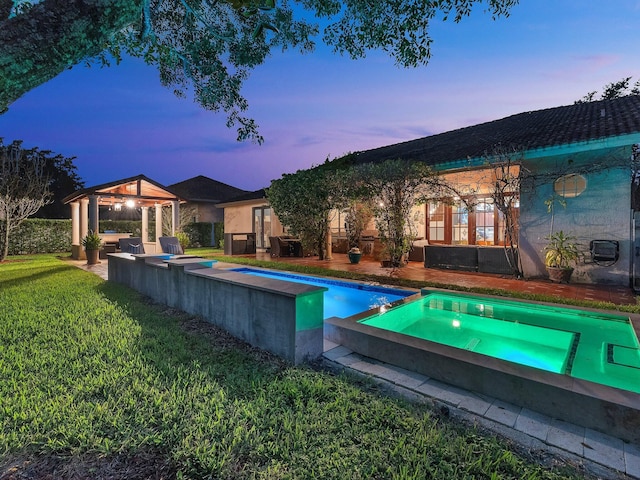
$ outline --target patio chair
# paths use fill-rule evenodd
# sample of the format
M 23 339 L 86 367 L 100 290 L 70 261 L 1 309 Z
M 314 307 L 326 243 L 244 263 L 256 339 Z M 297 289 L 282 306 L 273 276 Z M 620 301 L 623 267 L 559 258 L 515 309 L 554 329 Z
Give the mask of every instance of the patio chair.
M 280 257 L 291 256 L 292 252 L 291 243 L 288 241 L 286 236 L 277 236 L 273 237 L 269 237 L 271 247 L 270 251 L 272 256 L 276 257 Z
M 181 246 L 177 237 L 171 236 L 160 236 L 159 239 L 160 245 L 163 253 L 179 255 L 183 255 L 184 252 Z
M 141 237 L 130 237 L 126 238 L 119 238 L 120 249 L 122 253 L 143 254 L 145 253 L 144 246 Z

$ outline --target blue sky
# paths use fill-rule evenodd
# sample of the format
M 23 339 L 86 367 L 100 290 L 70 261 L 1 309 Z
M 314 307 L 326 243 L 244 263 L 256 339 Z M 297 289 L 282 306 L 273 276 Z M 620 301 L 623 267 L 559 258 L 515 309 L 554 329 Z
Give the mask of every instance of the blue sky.
M 521 0 L 508 17 L 494 21 L 480 9 L 459 24 L 437 21 L 432 24 L 433 47 L 430 65 L 416 69 L 398 69 L 386 55 L 377 51 L 358 61 L 335 55 L 320 43 L 312 54 L 275 53 L 253 72 L 243 91 L 250 104 L 249 115 L 255 118 L 265 139 L 264 145 L 235 142 L 236 132 L 225 127 L 225 115 L 202 110 L 191 98 L 179 99 L 159 83 L 157 70 L 129 58 L 119 66 L 103 69 L 77 66 L 15 101 L 0 119 L 0 138 L 24 140 L 26 147 L 36 146 L 75 158 L 80 176 L 90 186 L 142 173 L 166 185 L 201 174 L 249 191 L 268 186 L 272 179 L 344 154 L 400 142 L 500 118 L 516 113 L 570 104 L 587 93 L 627 76 L 640 80 L 640 28 L 640 1 L 588 2 L 581 0 Z

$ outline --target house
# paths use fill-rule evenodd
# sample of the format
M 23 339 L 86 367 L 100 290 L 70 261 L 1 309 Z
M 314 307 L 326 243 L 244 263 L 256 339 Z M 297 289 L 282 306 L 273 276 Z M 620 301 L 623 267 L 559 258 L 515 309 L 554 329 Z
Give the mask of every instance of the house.
M 248 192 L 216 205 L 224 211 L 224 220 L 225 242 L 226 252 L 229 247 L 228 239 L 233 240 L 232 235 L 242 236 L 248 234 L 255 234 L 255 247 L 257 251 L 264 251 L 270 247 L 269 237 L 282 234 L 284 230 L 282 225 L 273 213 L 266 196 L 265 188 L 252 192 Z
M 636 199 L 638 153 L 635 145 L 640 144 L 640 96 L 627 96 L 622 98 L 570 105 L 518 114 L 501 119 L 410 141 L 356 153 L 353 158 L 355 164 L 401 159 L 425 162 L 461 191 L 460 198 L 435 198 L 415 212 L 423 219 L 416 234 L 429 242 L 424 255 L 433 251 L 442 261 L 434 261 L 433 266 L 484 271 L 476 264 L 466 264 L 468 258 L 488 255 L 498 259 L 505 240 L 505 216 L 497 209 L 492 191 L 497 180 L 504 177 L 504 165 L 509 163 L 510 173 L 521 180 L 508 194 L 513 200 L 510 214 L 517 223 L 517 248 L 524 276 L 529 278 L 546 276 L 542 252 L 550 233 L 562 230 L 578 238 L 583 255 L 573 275 L 578 282 L 640 285 L 640 244 L 640 205 Z M 225 232 L 233 232 L 237 225 L 250 232 L 257 204 L 226 202 L 223 208 L 233 210 L 234 223 L 225 224 Z M 265 198 L 258 202 L 263 212 L 269 209 Z M 271 225 L 277 225 L 271 212 Z
M 201 175 L 167 186 L 172 191 L 176 192 L 179 196 L 188 202 L 181 206 L 183 212 L 188 211 L 190 216 L 190 222 L 207 222 L 214 223 L 223 221 L 224 211 L 216 207 L 219 203 L 224 202 L 232 198 L 248 193 L 247 191 L 229 185 L 212 179 Z

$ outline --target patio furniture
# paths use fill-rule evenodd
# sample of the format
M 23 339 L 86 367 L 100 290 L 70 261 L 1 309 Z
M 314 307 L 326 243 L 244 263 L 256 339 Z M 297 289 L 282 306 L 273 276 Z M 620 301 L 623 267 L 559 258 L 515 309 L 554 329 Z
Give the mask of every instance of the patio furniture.
M 412 249 L 410 251 L 408 256 L 408 260 L 411 261 L 424 262 L 424 246 L 429 245 L 428 240 L 423 239 L 419 238 L 421 239 L 416 239 L 413 243 Z
M 270 251 L 272 257 L 287 257 L 290 255 L 289 248 L 289 243 L 281 242 L 278 237 L 269 237 L 269 243 L 271 246 Z
M 183 249 L 179 242 L 178 238 L 173 236 L 160 236 L 159 239 L 160 245 L 163 253 L 179 255 L 183 255 L 184 253 Z
M 141 254 L 145 253 L 144 245 L 142 241 L 141 237 L 131 237 L 127 238 L 119 238 L 120 249 L 122 253 Z
M 270 251 L 272 257 L 281 257 L 288 256 L 303 257 L 303 250 L 301 240 L 296 237 L 285 235 L 280 235 L 282 236 L 269 237 L 271 247 Z
M 99 252 L 99 258 L 102 259 L 108 259 L 107 255 L 110 253 L 116 253 L 117 248 L 115 243 L 105 243 L 102 248 Z
M 224 233 L 224 255 L 235 255 L 256 254 L 256 233 L 242 233 Z

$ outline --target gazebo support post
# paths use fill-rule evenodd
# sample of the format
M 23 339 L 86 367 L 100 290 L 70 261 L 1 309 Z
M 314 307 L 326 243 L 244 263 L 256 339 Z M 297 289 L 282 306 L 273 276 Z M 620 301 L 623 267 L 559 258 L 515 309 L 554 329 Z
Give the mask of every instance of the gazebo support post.
M 180 225 L 179 218 L 180 211 L 179 210 L 179 202 L 177 201 L 173 201 L 171 202 L 172 208 L 172 226 L 171 235 L 174 236 Z
M 76 201 L 70 203 L 71 209 L 72 231 L 72 259 L 80 259 L 82 251 L 80 240 L 80 203 Z
M 155 203 L 155 233 L 156 251 L 160 252 L 161 250 L 159 239 L 162 234 L 162 205 L 159 203 Z
M 88 214 L 89 198 L 82 198 L 80 201 L 80 213 L 79 217 L 80 221 L 80 239 L 79 246 L 82 239 L 87 235 L 88 231 Z M 86 255 L 84 250 L 80 246 L 78 259 L 82 260 L 86 260 Z
M 95 233 L 99 233 L 99 220 L 98 197 L 95 195 L 90 195 L 89 198 L 89 230 Z
M 148 233 L 149 227 L 148 229 L 149 224 L 148 207 L 142 205 L 141 210 L 141 224 L 142 222 L 141 230 L 141 234 L 142 242 L 144 243 L 149 241 Z

